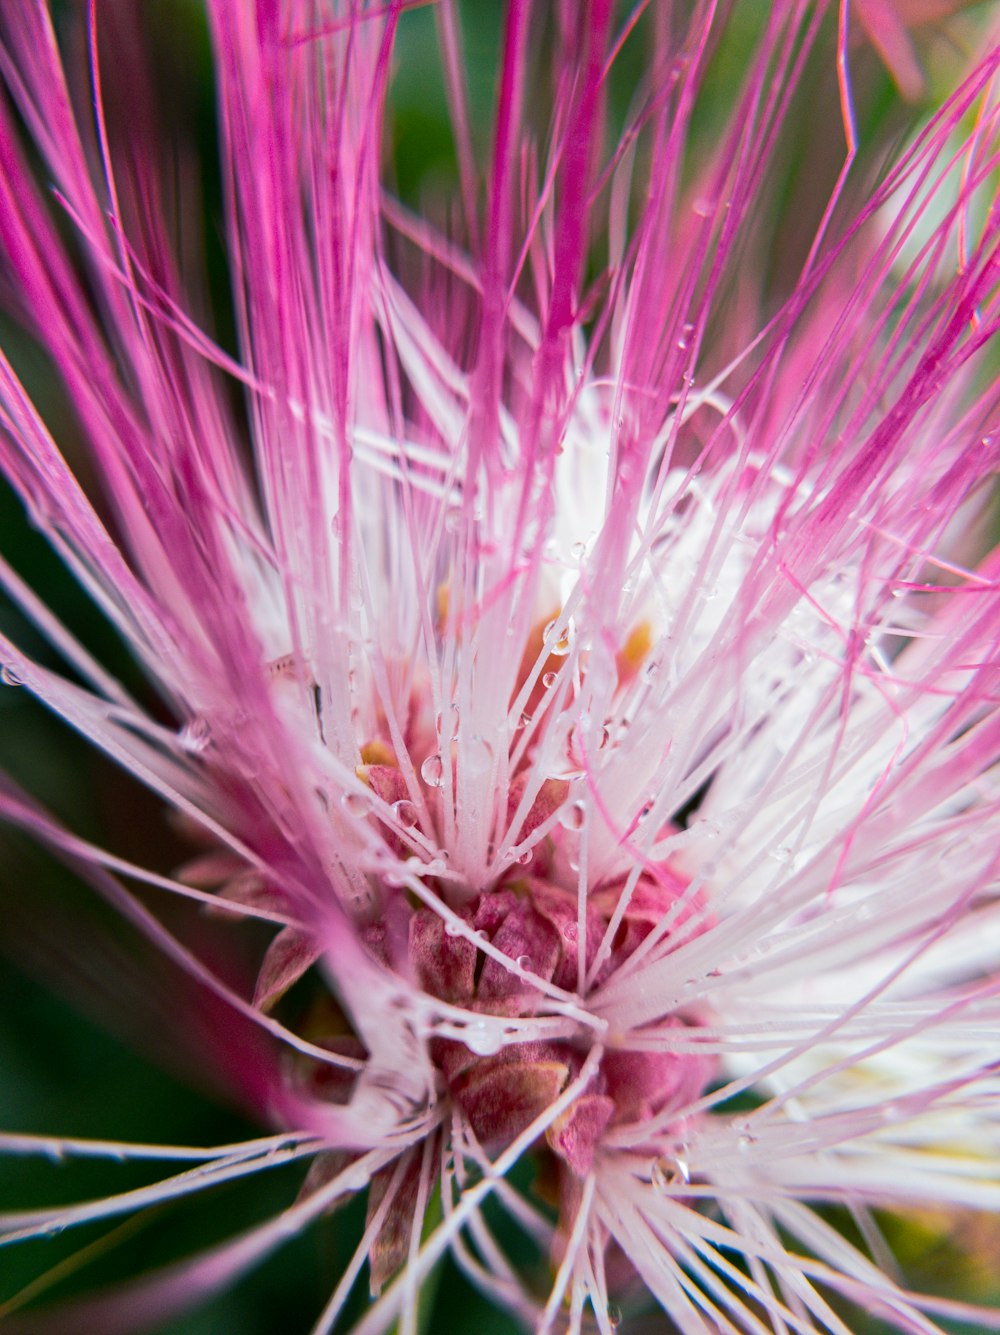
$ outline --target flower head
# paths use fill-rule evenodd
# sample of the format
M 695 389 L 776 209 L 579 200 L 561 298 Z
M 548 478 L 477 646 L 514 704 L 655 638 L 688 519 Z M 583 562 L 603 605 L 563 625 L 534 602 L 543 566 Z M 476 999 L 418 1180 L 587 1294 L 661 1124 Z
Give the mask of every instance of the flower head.
M 44 4 L 0 14 L 9 102 L 0 109 L 0 224 L 6 292 L 60 380 L 87 456 L 73 466 L 5 357 L 0 363 L 0 460 L 24 505 L 141 664 L 157 700 L 143 703 L 85 649 L 5 564 L 0 578 L 63 664 L 0 639 L 5 670 L 172 806 L 197 844 L 172 876 L 127 863 L 69 833 L 12 784 L 0 788 L 0 810 L 50 844 L 181 969 L 202 1001 L 198 1033 L 272 1134 L 206 1151 L 106 1144 L 107 1153 L 201 1161 L 157 1183 L 104 1199 L 4 1216 L 9 1241 L 132 1211 L 295 1159 L 304 1167 L 300 1194 L 276 1217 L 75 1310 L 104 1333 L 153 1325 L 224 1283 L 348 1198 L 367 1191 L 365 1230 L 313 1329 L 334 1328 L 365 1265 L 374 1301 L 354 1329 L 414 1331 L 423 1284 L 447 1252 L 475 1285 L 532 1330 L 607 1331 L 651 1294 L 680 1331 L 845 1331 L 848 1308 L 915 1332 L 966 1309 L 910 1292 L 888 1264 L 872 1211 L 1000 1205 L 996 1074 L 1000 557 L 975 536 L 997 461 L 997 50 L 983 56 L 895 164 L 867 180 L 851 103 L 846 5 L 641 6 L 624 16 L 607 0 L 543 11 L 513 0 L 504 15 L 492 136 L 484 153 L 469 109 L 455 6 L 436 11 L 459 167 L 452 215 L 438 227 L 382 187 L 383 117 L 404 3 L 211 3 L 228 270 L 239 352 L 215 340 L 185 225 L 184 174 L 146 95 L 137 16 L 88 6 L 74 66 Z M 828 60 L 847 160 L 811 236 L 767 278 L 772 174 L 800 80 Z M 212 960 L 205 915 L 242 942 L 253 919 L 275 929 L 243 990 Z M 711 81 L 737 49 L 742 71 L 722 128 L 712 117 Z M 190 917 L 162 917 L 123 881 L 139 879 L 193 905 Z M 504 1250 L 503 1216 L 538 1253 L 524 1270 Z M 642 58 L 624 118 L 615 98 L 618 64 Z M 544 48 L 555 54 L 547 125 L 537 119 Z M 50 1139 L 9 1134 L 8 1149 L 45 1151 Z M 858 1238 L 830 1220 L 830 1204 L 851 1210 Z M 23 1328 L 66 1329 L 61 1309 Z M 29 138 L 56 203 L 39 189 Z

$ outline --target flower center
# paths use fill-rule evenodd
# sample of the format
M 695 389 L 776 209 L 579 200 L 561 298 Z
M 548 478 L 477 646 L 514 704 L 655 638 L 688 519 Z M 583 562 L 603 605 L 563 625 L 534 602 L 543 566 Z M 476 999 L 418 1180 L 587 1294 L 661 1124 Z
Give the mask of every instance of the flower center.
M 545 983 L 566 993 L 576 993 L 583 975 L 597 985 L 617 969 L 676 903 L 678 889 L 641 877 L 625 910 L 617 913 L 624 886 L 610 886 L 589 896 L 581 923 L 575 896 L 545 880 L 525 876 L 481 895 L 461 913 L 468 935 L 446 923 L 431 908 L 417 908 L 410 922 L 409 957 L 415 976 L 425 991 L 451 1004 L 493 1016 L 534 1015 L 545 996 Z M 501 1151 L 551 1105 L 581 1069 L 587 1051 L 571 1039 L 543 1040 L 507 1045 L 498 1052 L 476 1051 L 476 1044 L 436 1038 L 431 1052 L 448 1090 L 488 1154 Z M 663 1050 L 654 1051 L 612 1050 L 605 1053 L 598 1076 L 547 1131 L 548 1146 L 580 1177 L 589 1172 L 599 1140 L 608 1127 L 648 1122 L 694 1101 L 712 1075 L 712 1062 L 700 1057 Z M 685 1020 L 670 1016 L 666 1024 L 682 1028 Z M 609 949 L 608 932 L 614 917 L 618 919 Z
M 588 889 L 582 904 L 568 847 L 577 839 L 569 783 L 547 779 L 519 821 L 518 844 L 531 846 L 494 885 L 471 897 L 451 899 L 453 918 L 424 903 L 410 904 L 405 928 L 406 968 L 425 993 L 462 1010 L 522 1020 L 561 1000 L 578 1003 L 619 969 L 654 931 L 662 940 L 681 931 L 704 930 L 686 880 L 664 865 Z M 488 1155 L 499 1153 L 550 1107 L 581 1071 L 594 1035 L 590 1029 L 576 1037 L 547 1037 L 543 1025 L 536 1040 L 502 1042 L 496 1025 L 483 1023 L 481 1042 L 472 1024 L 464 1040 L 434 1037 L 430 1051 L 443 1087 Z M 690 1017 L 670 1015 L 659 1020 L 660 1041 L 647 1047 L 612 1047 L 604 1053 L 597 1076 L 548 1128 L 545 1139 L 565 1170 L 579 1178 L 588 1174 L 601 1139 L 609 1128 L 636 1127 L 630 1141 L 641 1147 L 643 1124 L 652 1123 L 649 1147 L 654 1156 L 671 1132 L 671 1110 L 680 1112 L 700 1095 L 715 1070 L 711 1059 L 675 1050 L 661 1040 L 664 1028 L 685 1029 Z M 402 775 L 386 742 L 376 740 L 363 748 L 360 776 L 393 812 L 411 807 Z M 392 951 L 382 921 L 364 929 L 371 948 L 390 966 L 400 968 L 399 929 Z M 514 778 L 508 798 L 508 819 L 513 826 L 523 808 L 524 779 Z M 437 772 L 425 779 L 425 795 L 432 810 L 440 798 Z M 396 853 L 405 851 L 397 834 L 387 836 Z

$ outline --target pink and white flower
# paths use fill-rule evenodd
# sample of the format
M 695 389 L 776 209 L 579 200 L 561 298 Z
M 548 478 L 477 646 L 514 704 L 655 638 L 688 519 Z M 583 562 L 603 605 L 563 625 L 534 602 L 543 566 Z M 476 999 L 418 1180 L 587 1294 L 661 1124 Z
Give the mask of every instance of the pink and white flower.
M 4 564 L 0 580 L 63 661 L 59 671 L 0 636 L 4 670 L 182 815 L 203 846 L 172 878 L 132 865 L 72 835 L 10 783 L 0 788 L 4 816 L 45 840 L 210 995 L 236 1081 L 273 1131 L 256 1142 L 202 1149 L 4 1135 L 7 1150 L 176 1160 L 179 1171 L 146 1189 L 0 1219 L 8 1242 L 123 1214 L 299 1158 L 306 1181 L 285 1212 L 214 1249 L 74 1308 L 75 1328 L 115 1332 L 150 1327 L 231 1279 L 350 1195 L 368 1190 L 368 1226 L 313 1330 L 332 1330 L 366 1262 L 375 1301 L 353 1329 L 416 1331 L 421 1285 L 445 1253 L 530 1330 L 609 1332 L 645 1289 L 683 1332 L 848 1332 L 851 1308 L 877 1313 L 897 1330 L 935 1332 L 938 1315 L 1000 1329 L 1000 1316 L 910 1292 L 887 1264 L 875 1210 L 998 1209 L 1000 554 L 976 538 L 998 462 L 998 50 L 986 52 L 910 148 L 863 193 L 850 98 L 846 11 L 790 0 L 765 7 L 724 131 L 709 130 L 702 84 L 727 30 L 726 6 L 649 4 L 507 5 L 488 170 L 480 177 L 453 4 L 438 8 L 446 87 L 453 107 L 462 223 L 439 231 L 382 190 L 383 114 L 404 3 L 210 0 L 238 358 L 212 340 L 143 78 L 133 15 L 84 10 L 85 89 L 43 2 L 0 11 L 7 102 L 0 111 L 0 232 L 5 290 L 60 379 L 87 449 L 85 465 L 60 448 L 7 358 L 0 360 L 0 461 L 27 510 L 147 673 L 158 703 L 139 703 Z M 847 160 L 793 285 L 779 298 L 763 284 L 769 178 L 797 83 L 824 52 L 839 63 Z M 226 983 L 197 946 L 204 913 L 275 924 L 251 996 Z M 639 41 L 647 67 L 623 133 L 610 135 L 609 87 L 620 52 Z M 517 1271 L 490 1230 L 496 1202 L 551 1264 L 547 1286 Z M 555 58 L 548 129 L 537 131 L 538 42 L 548 17 Z M 191 902 L 191 917 L 165 925 L 130 880 Z M 294 1001 L 307 972 L 327 994 L 321 1021 Z M 850 1242 L 817 1206 L 849 1206 L 864 1243 Z M 10 1328 L 66 1330 L 56 1308 Z M 508 1175 L 527 1156 L 538 1172 L 530 1191 Z

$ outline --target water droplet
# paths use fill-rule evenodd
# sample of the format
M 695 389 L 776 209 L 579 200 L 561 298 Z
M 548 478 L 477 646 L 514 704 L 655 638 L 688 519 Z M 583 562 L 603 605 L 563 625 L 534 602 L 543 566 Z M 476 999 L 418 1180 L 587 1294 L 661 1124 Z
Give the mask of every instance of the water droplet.
M 458 738 L 460 717 L 458 706 L 453 703 L 437 714 L 436 725 L 439 738 L 443 741 L 453 741 Z
M 584 826 L 586 815 L 585 804 L 578 799 L 565 805 L 560 813 L 559 822 L 564 828 L 571 830 L 580 830 Z
M 488 934 L 486 930 L 482 928 L 475 930 L 474 936 L 478 939 L 484 941 L 488 941 Z
M 770 856 L 780 863 L 786 864 L 792 861 L 793 853 L 791 847 L 787 845 L 779 845 L 771 851 Z
M 526 954 L 522 954 L 517 958 L 516 963 L 519 968 L 525 971 L 532 971 L 532 961 L 530 956 Z
M 182 727 L 178 735 L 178 741 L 181 747 L 188 752 L 197 754 L 205 750 L 210 740 L 210 726 L 204 718 L 196 718 L 191 720 Z
M 609 1303 L 607 1310 L 607 1319 L 608 1323 L 612 1329 L 617 1329 L 621 1324 L 623 1317 L 621 1308 L 617 1304 Z
M 411 828 L 417 823 L 418 813 L 414 804 L 406 799 L 402 799 L 393 803 L 391 809 L 396 822 L 405 828 Z
M 541 679 L 543 687 L 548 689 L 555 685 L 559 675 L 554 671 L 548 671 L 543 674 Z
M 677 1154 L 669 1154 L 658 1157 L 654 1162 L 651 1169 L 651 1181 L 653 1186 L 662 1191 L 667 1191 L 679 1185 L 685 1185 L 690 1183 L 690 1170 L 685 1160 Z
M 571 555 L 576 560 L 582 560 L 586 553 L 586 544 L 581 541 L 576 541 L 571 548 Z
M 599 750 L 606 747 L 610 739 L 610 733 L 608 727 L 602 726 L 597 735 L 597 747 Z
M 503 1033 L 498 1023 L 491 1024 L 484 1020 L 471 1022 L 466 1028 L 464 1038 L 466 1046 L 474 1053 L 480 1056 L 489 1056 L 498 1053 L 503 1045 Z
M 18 686 L 22 684 L 22 680 L 13 668 L 5 664 L 0 669 L 0 679 L 5 684 L 11 686 Z
M 341 797 L 341 804 L 346 811 L 352 815 L 365 815 L 368 810 L 368 800 L 363 794 L 356 792 L 345 792 Z
M 557 636 L 554 641 L 546 645 L 549 653 L 556 656 L 564 656 L 569 653 L 571 645 L 571 630 L 569 625 L 563 628 L 561 632 L 557 632 L 558 620 L 554 619 L 546 625 L 543 633 L 544 639 L 548 642 L 553 636 Z
M 515 730 L 520 730 L 527 726 L 531 721 L 531 715 L 522 711 L 520 714 L 518 719 L 515 724 Z
M 430 788 L 441 788 L 443 780 L 443 762 L 440 754 L 434 753 L 425 758 L 421 766 L 420 774 L 423 780 Z
M 461 935 L 461 929 L 458 924 L 448 920 L 445 924 L 444 929 L 445 935 L 455 938 Z
M 516 858 L 516 860 L 519 865 L 526 866 L 530 864 L 534 857 L 534 850 L 529 849 Z
M 750 1133 L 748 1126 L 744 1123 L 738 1125 L 734 1124 L 734 1129 L 738 1131 L 736 1144 L 739 1150 L 744 1153 L 748 1153 L 756 1143 L 756 1137 Z

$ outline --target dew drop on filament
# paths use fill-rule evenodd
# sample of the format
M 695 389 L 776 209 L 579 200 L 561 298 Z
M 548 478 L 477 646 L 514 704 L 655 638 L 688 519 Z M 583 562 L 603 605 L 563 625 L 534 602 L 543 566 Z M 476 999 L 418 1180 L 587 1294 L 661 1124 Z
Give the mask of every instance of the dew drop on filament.
M 559 822 L 564 828 L 571 830 L 581 830 L 585 822 L 585 808 L 583 802 L 577 800 L 566 805 L 560 813 Z
M 473 1022 L 466 1027 L 464 1038 L 465 1044 L 475 1054 L 481 1056 L 490 1056 L 498 1053 L 503 1045 L 503 1036 L 500 1027 L 482 1020 Z
M 440 754 L 434 753 L 425 758 L 421 766 L 420 774 L 423 780 L 427 785 L 433 788 L 441 788 L 443 780 L 443 762 Z
M 205 750 L 210 740 L 210 730 L 207 721 L 202 718 L 195 718 L 184 725 L 178 735 L 178 741 L 181 747 L 186 751 L 197 754 Z
M 450 704 L 442 711 L 438 713 L 436 720 L 437 732 L 442 741 L 451 741 L 458 740 L 460 717 L 458 706 L 454 704 Z
M 396 821 L 405 828 L 411 828 L 417 823 L 418 815 L 417 810 L 413 803 L 404 798 L 392 804 L 392 812 Z
M 658 1157 L 653 1163 L 651 1170 L 651 1181 L 653 1186 L 661 1191 L 667 1191 L 679 1185 L 687 1185 L 690 1181 L 690 1170 L 685 1160 L 675 1153 Z
M 756 1142 L 756 1137 L 750 1131 L 745 1123 L 734 1128 L 738 1131 L 736 1144 L 739 1150 L 744 1153 L 748 1153 Z
M 548 652 L 553 655 L 562 657 L 568 654 L 571 646 L 570 639 L 570 631 L 568 627 L 564 628 L 561 632 L 557 632 L 557 620 L 553 619 L 545 626 L 543 634 Z M 554 634 L 558 637 L 551 643 L 547 643 Z

